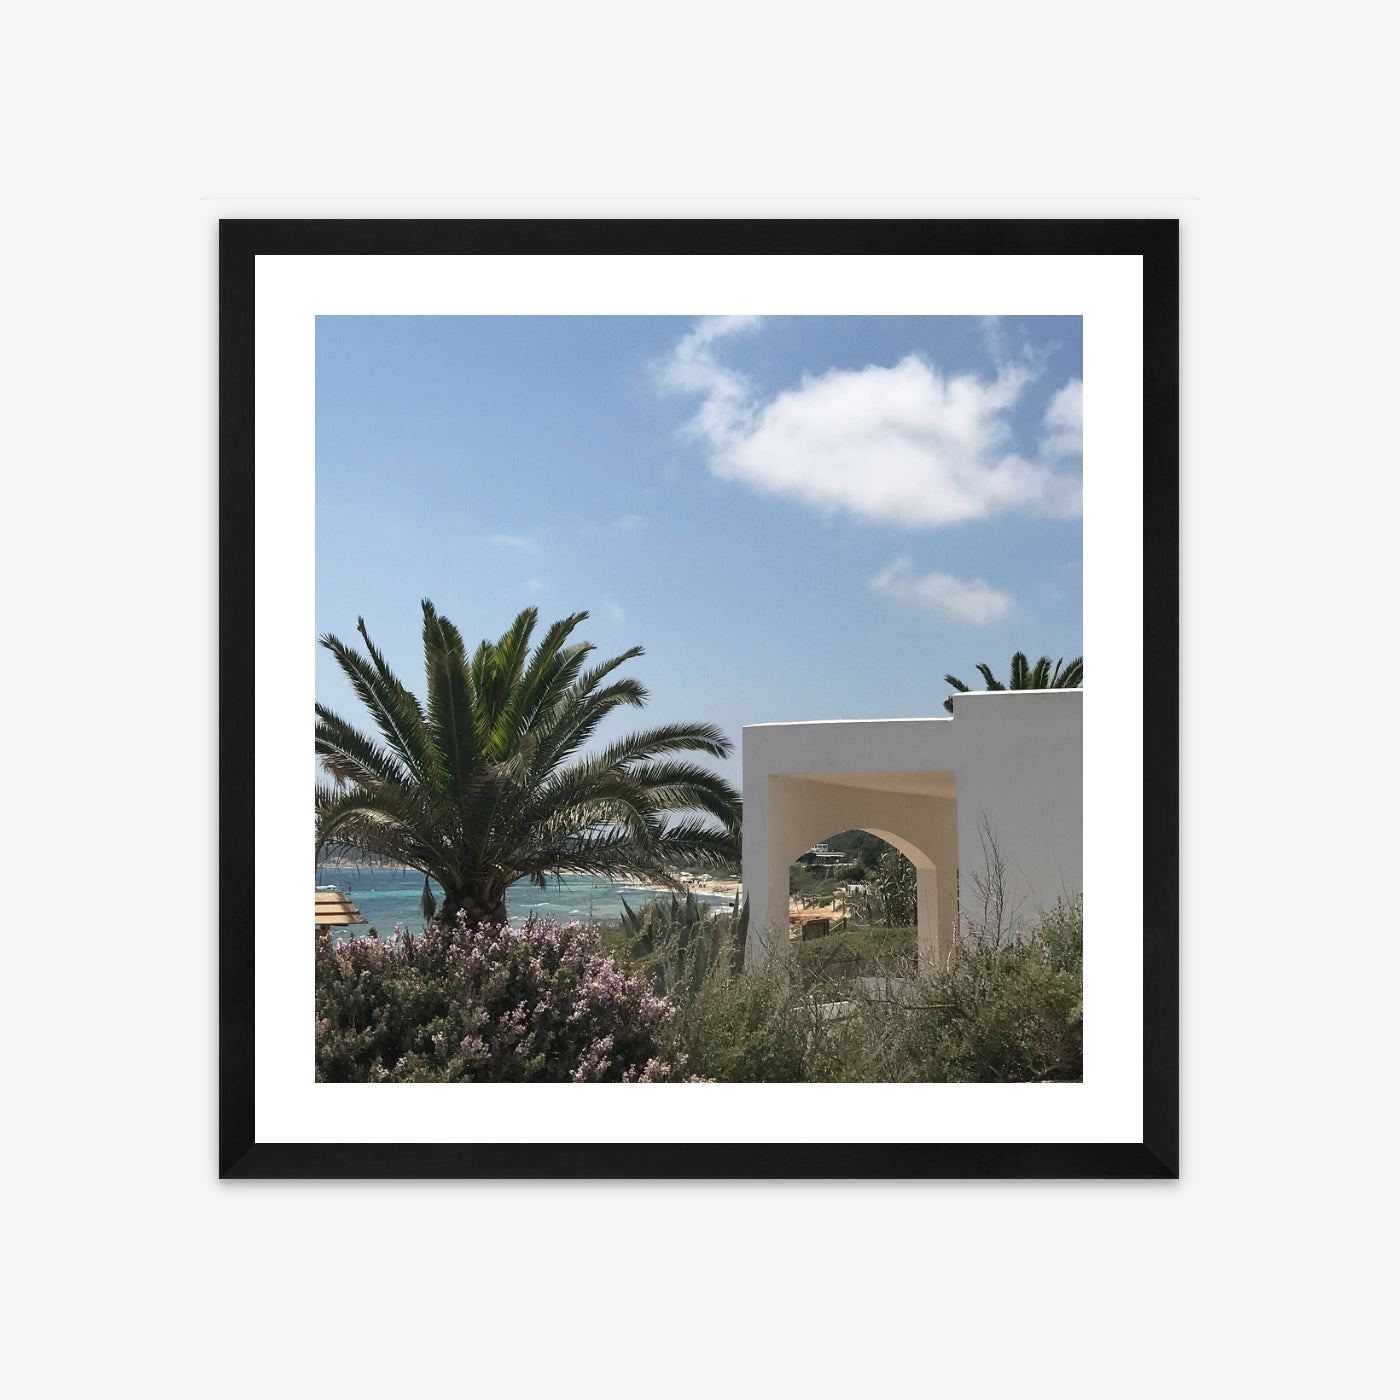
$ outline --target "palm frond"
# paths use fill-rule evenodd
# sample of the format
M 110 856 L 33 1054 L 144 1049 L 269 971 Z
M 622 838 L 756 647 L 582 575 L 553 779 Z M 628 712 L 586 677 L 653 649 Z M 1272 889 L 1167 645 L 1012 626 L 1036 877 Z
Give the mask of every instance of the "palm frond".
M 551 733 L 562 723 L 579 694 L 578 683 L 584 662 L 595 648 L 589 643 L 577 643 L 562 650 L 544 670 L 536 686 L 536 693 L 522 714 L 523 732 L 542 737 Z
M 478 732 L 481 749 L 491 760 L 497 760 L 508 752 L 512 736 L 508 723 L 510 699 L 521 680 L 533 630 L 538 618 L 538 610 L 532 607 L 523 609 L 497 643 L 483 642 L 472 665 L 472 680 L 476 691 Z
M 362 784 L 379 781 L 401 784 L 408 780 L 408 771 L 399 759 L 361 733 L 345 720 L 324 706 L 317 704 L 315 708 L 318 719 L 315 732 L 315 752 L 322 757 L 324 766 L 342 781 L 353 781 Z
M 1049 655 L 1042 655 L 1032 668 L 1026 653 L 1017 651 L 1013 656 L 1009 678 L 1009 688 L 1014 691 L 1059 688 L 1073 688 L 1083 684 L 1083 657 L 1078 657 L 1062 670 L 1063 658 L 1055 662 L 1052 669 Z M 977 668 L 989 691 L 1001 691 L 1007 688 L 997 681 L 988 663 L 978 663 Z M 966 692 L 968 687 L 952 674 L 945 674 L 944 681 L 958 692 Z M 943 701 L 944 709 L 953 712 L 952 696 Z
M 361 702 L 369 712 L 385 742 L 418 781 L 430 782 L 433 765 L 422 714 L 417 702 L 386 666 L 370 644 L 371 657 L 367 658 L 330 633 L 321 638 L 321 645 L 331 652 Z
M 651 759 L 663 754 L 695 750 L 716 758 L 728 758 L 733 752 L 733 743 L 718 726 L 707 723 L 672 723 L 633 733 L 609 746 L 601 755 L 609 762 L 618 764 Z
M 577 674 L 583 660 L 592 649 L 589 643 L 578 643 L 570 647 L 564 645 L 574 628 L 590 615 L 586 611 L 570 615 L 552 624 L 546 631 L 508 700 L 507 711 L 507 727 L 511 732 L 525 733 L 530 731 L 540 710 L 548 704 L 550 696 L 568 685 Z
M 742 797 L 732 786 L 717 774 L 696 764 L 680 761 L 670 761 L 632 764 L 628 769 L 629 775 L 645 789 L 653 811 L 704 811 L 721 821 L 730 832 L 738 831 L 741 823 Z
M 595 875 L 605 878 L 618 878 L 636 874 L 647 876 L 661 883 L 674 881 L 671 871 L 679 865 L 715 861 L 733 862 L 738 856 L 738 844 L 734 837 L 697 823 L 688 824 L 673 834 L 669 831 L 654 832 L 645 842 L 636 840 L 627 832 L 616 829 L 601 829 L 567 838 L 558 846 L 539 855 L 548 869 Z
M 594 692 L 601 681 L 625 663 L 644 655 L 644 647 L 635 646 L 614 657 L 593 667 L 587 672 L 580 676 L 578 683 L 580 691 L 586 694 Z M 646 689 L 639 687 L 640 700 L 644 701 L 647 695 Z
M 591 694 L 584 691 L 582 680 L 576 683 L 565 698 L 560 716 L 547 733 L 537 730 L 538 744 L 531 772 L 537 779 L 582 750 L 608 715 L 620 705 L 642 707 L 646 694 L 644 687 L 631 678 L 624 678 Z
M 699 864 L 711 861 L 735 863 L 741 858 L 741 842 L 734 833 L 719 830 L 697 819 L 688 819 L 667 827 L 658 840 L 658 849 L 664 852 L 670 864 Z
M 648 818 L 651 809 L 643 785 L 619 768 L 601 766 L 594 760 L 580 762 L 554 772 L 542 783 L 520 794 L 520 800 L 511 813 L 503 814 L 499 828 L 515 843 L 527 845 L 535 838 L 533 832 L 545 833 L 539 838 L 553 843 L 570 831 L 581 831 L 609 820 L 636 827 Z
M 446 619 L 438 615 L 429 599 L 423 599 L 423 641 L 428 692 L 428 729 L 441 761 L 448 789 L 459 808 L 464 806 L 481 761 L 471 682 L 461 633 Z
M 372 792 L 359 789 L 341 791 L 320 784 L 316 794 L 316 855 L 331 845 L 341 845 L 433 873 L 441 881 L 443 872 L 450 878 L 458 866 L 437 835 L 440 828 L 412 790 L 395 789 L 386 785 Z
M 1058 688 L 1076 688 L 1083 685 L 1084 670 L 1083 657 L 1079 656 L 1070 662 L 1061 676 L 1058 683 Z

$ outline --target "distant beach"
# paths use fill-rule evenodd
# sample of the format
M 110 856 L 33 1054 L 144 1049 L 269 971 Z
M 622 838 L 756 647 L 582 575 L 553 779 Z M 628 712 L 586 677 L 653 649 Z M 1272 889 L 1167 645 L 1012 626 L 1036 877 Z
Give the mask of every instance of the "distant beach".
M 623 899 L 635 911 L 642 907 L 656 894 L 667 897 L 671 890 L 639 881 L 607 881 L 586 876 L 566 875 L 542 890 L 526 881 L 517 882 L 506 891 L 506 910 L 512 924 L 522 923 L 531 913 L 564 921 L 615 921 L 621 917 Z M 334 886 L 348 895 L 370 925 L 386 936 L 400 923 L 417 934 L 425 924 L 421 907 L 423 876 L 418 872 L 397 867 L 325 862 L 316 867 L 316 886 Z M 692 886 L 697 900 L 715 907 L 731 907 L 739 882 L 714 880 Z M 434 881 L 429 885 L 439 902 L 443 894 Z M 365 925 L 353 926 L 349 932 L 365 932 Z

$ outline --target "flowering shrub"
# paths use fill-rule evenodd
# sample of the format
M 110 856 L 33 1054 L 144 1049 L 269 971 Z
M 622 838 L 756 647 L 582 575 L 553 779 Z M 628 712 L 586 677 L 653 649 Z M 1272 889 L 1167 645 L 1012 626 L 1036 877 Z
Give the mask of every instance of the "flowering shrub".
M 626 973 L 600 951 L 597 929 L 535 918 L 516 930 L 508 924 L 469 926 L 462 915 L 454 925 L 434 925 L 416 940 L 400 926 L 388 943 L 366 936 L 334 945 L 327 934 L 316 942 L 316 1079 L 331 1082 L 591 1081 L 655 1082 L 678 1079 L 684 1061 L 667 1050 L 660 1032 L 676 1011 L 640 977 Z

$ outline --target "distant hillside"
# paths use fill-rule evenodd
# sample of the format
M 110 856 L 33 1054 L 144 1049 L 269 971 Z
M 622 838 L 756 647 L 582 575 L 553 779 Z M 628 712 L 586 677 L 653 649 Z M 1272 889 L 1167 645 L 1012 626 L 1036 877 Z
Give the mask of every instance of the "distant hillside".
M 862 830 L 851 830 L 826 838 L 825 844 L 831 849 L 851 854 L 853 860 L 868 866 L 873 864 L 888 851 L 894 849 L 880 838 Z
M 399 864 L 391 862 L 379 857 L 346 854 L 347 853 L 328 853 L 316 861 L 316 869 L 351 869 L 370 870 L 377 869 L 400 870 L 409 868 Z

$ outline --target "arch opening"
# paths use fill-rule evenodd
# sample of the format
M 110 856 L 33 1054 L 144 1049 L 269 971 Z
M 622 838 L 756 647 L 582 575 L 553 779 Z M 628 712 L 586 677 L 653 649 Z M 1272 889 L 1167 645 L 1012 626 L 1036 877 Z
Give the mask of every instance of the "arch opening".
M 804 975 L 824 980 L 854 977 L 899 978 L 913 974 L 917 963 L 917 878 L 919 866 L 932 867 L 924 851 L 893 832 L 886 834 L 858 827 L 831 834 L 798 854 L 788 865 L 789 942 L 799 949 Z
M 774 775 L 768 781 L 767 842 L 767 905 L 761 931 L 766 937 L 755 949 L 756 958 L 784 950 L 791 941 L 791 866 L 819 845 L 831 849 L 833 831 L 840 838 L 863 832 L 898 852 L 913 868 L 915 892 L 914 928 L 919 970 L 925 974 L 947 966 L 952 955 L 956 914 L 957 808 L 953 774 L 894 774 L 898 781 L 883 785 L 879 779 L 892 775 L 843 775 L 836 782 L 824 776 Z

